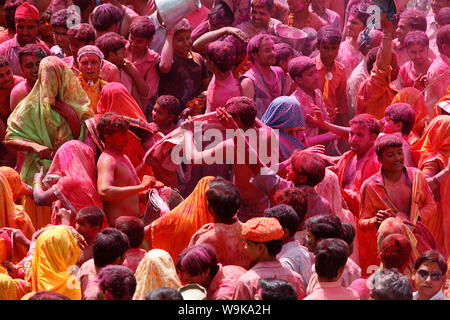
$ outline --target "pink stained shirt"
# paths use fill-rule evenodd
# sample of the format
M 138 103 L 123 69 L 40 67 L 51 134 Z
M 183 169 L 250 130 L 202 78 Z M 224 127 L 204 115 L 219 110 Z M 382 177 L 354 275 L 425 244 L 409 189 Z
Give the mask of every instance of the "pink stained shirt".
M 78 276 L 80 280 L 82 295 L 82 300 L 96 300 L 99 292 L 98 281 L 98 275 L 94 263 L 94 259 L 90 259 L 81 265 Z
M 241 276 L 247 272 L 247 270 L 241 267 L 232 265 L 223 266 L 219 262 L 219 269 L 218 271 L 212 280 L 207 291 L 207 300 L 232 300 L 233 296 L 236 286 L 237 282 Z
M 245 248 L 245 240 L 242 235 L 242 224 L 239 220 L 230 225 L 221 223 L 212 223 L 205 226 L 195 234 L 192 239 L 195 245 L 202 244 L 210 244 L 216 251 L 218 262 L 224 265 L 234 265 L 243 267 L 247 267 L 251 264 Z M 207 232 L 201 230 L 203 229 Z
M 133 62 L 133 63 L 144 79 L 147 84 L 149 89 L 147 95 L 145 96 L 140 95 L 134 81 L 132 82 L 131 89 L 131 94 L 141 108 L 144 109 L 149 103 L 151 98 L 157 95 L 159 80 L 159 74 L 157 68 L 157 66 L 160 60 L 160 55 L 154 51 L 150 49 L 148 49 L 144 56 L 140 58 L 133 61 L 129 43 L 126 46 L 127 59 Z
M 125 258 L 122 264 L 122 265 L 127 267 L 135 273 L 138 266 L 141 261 L 145 256 L 147 252 L 143 249 L 139 248 L 133 248 L 128 250 L 125 254 Z
M 100 75 L 103 80 L 107 82 L 120 82 L 120 77 L 118 67 L 106 60 L 103 60 L 103 66 L 102 66 L 100 71 Z M 79 75 L 80 71 L 76 68 L 74 58 L 73 56 L 71 56 L 63 58 L 63 61 L 67 63 L 77 77 Z
M 450 58 L 442 54 L 435 58 L 433 62 L 430 66 L 427 73 L 427 78 L 430 85 L 434 81 L 436 81 L 429 89 L 425 91 L 425 100 L 430 114 L 433 114 L 433 109 L 438 100 L 447 94 L 447 89 L 450 83 Z M 446 75 L 440 76 L 445 73 Z
M 254 300 L 260 288 L 259 283 L 261 279 L 268 278 L 285 280 L 293 285 L 296 291 L 299 300 L 302 300 L 305 296 L 305 285 L 302 276 L 295 272 L 285 267 L 278 261 L 264 261 L 258 263 L 251 269 L 241 276 L 238 281 L 232 300 Z
M 344 66 L 347 80 L 353 71 L 359 64 L 363 60 L 364 56 L 359 50 L 351 45 L 351 39 L 347 38 L 345 41 L 340 44 L 339 52 L 336 60 L 340 62 Z
M 23 77 L 23 73 L 22 72 L 18 55 L 18 51 L 22 48 L 17 40 L 17 33 L 13 38 L 0 44 L 0 55 L 4 55 L 8 62 L 14 75 L 17 75 Z M 48 52 L 50 51 L 46 45 L 38 37 L 32 44 L 38 44 L 42 46 Z
M 344 269 L 343 273 L 337 282 L 343 287 L 349 287 L 354 280 L 361 278 L 361 269 L 352 259 L 348 258 Z M 315 265 L 313 265 L 312 270 L 313 272 L 309 282 L 306 290 L 306 294 L 309 295 L 314 292 L 321 283 L 318 279 L 318 275 L 315 270 Z
M 237 80 L 233 76 L 232 72 L 230 70 L 228 77 L 223 80 L 218 80 L 214 74 L 208 87 L 207 92 L 207 100 L 206 113 L 215 111 L 219 107 L 224 107 L 228 99 L 235 97 L 241 96 L 239 84 Z
M 359 293 L 355 290 L 350 288 L 344 287 L 337 281 L 335 282 L 319 282 L 312 293 L 303 300 L 360 300 Z

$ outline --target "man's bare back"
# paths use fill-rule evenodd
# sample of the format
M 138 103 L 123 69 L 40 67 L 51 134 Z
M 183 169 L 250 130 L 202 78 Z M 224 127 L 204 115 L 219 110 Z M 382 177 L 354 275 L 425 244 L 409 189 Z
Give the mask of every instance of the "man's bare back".
M 141 184 L 134 168 L 127 156 L 123 154 L 119 155 L 104 151 L 98 159 L 99 179 L 105 178 L 110 182 L 112 186 L 121 187 L 135 186 Z M 114 226 L 117 218 L 121 216 L 140 216 L 139 203 L 139 197 L 138 192 L 134 194 L 124 198 L 106 200 L 103 201 L 105 213 L 110 226 Z M 105 174 L 109 177 L 104 177 Z

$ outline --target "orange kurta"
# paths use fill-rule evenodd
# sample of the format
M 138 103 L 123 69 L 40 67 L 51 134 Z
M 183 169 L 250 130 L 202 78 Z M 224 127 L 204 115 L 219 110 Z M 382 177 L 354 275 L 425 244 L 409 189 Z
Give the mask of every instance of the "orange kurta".
M 385 189 L 383 176 L 381 170 L 366 181 L 365 181 L 361 189 L 361 204 L 359 225 L 359 229 L 362 233 L 364 241 L 359 243 L 360 261 L 360 266 L 364 275 L 370 273 L 371 266 L 376 266 L 380 264 L 377 245 L 377 232 L 376 215 L 379 210 L 384 210 L 391 209 L 395 217 L 399 212 L 388 196 Z M 414 226 L 419 225 L 419 218 L 425 222 L 433 216 L 437 207 L 425 177 L 418 169 L 409 167 L 404 169 L 412 186 L 411 207 L 409 222 Z M 423 246 L 428 247 L 428 243 Z M 430 245 L 432 248 L 435 244 Z

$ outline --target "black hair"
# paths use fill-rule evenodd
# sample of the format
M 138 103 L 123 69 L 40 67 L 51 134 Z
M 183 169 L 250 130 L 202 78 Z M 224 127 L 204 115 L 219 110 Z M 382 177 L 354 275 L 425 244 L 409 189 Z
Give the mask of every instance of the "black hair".
M 349 246 L 353 243 L 356 233 L 354 226 L 348 223 L 342 223 L 343 235 L 343 239 L 347 244 Z
M 430 263 L 437 263 L 441 271 L 443 276 L 445 276 L 447 272 L 448 267 L 445 259 L 442 254 L 435 250 L 428 250 L 420 255 L 416 260 L 414 266 L 414 270 L 418 270 L 422 264 L 427 262 Z
M 285 204 L 280 204 L 273 207 L 269 208 L 264 211 L 264 217 L 272 217 L 277 218 L 279 222 L 283 229 L 288 229 L 290 236 L 294 236 L 298 228 L 300 221 L 298 215 L 294 209 L 290 206 Z
M 127 236 L 122 232 L 116 229 L 112 228 L 106 228 L 99 233 L 98 233 L 94 241 L 93 246 L 93 257 L 95 266 L 101 268 L 113 263 L 118 257 L 123 257 L 125 253 L 129 248 L 129 244 Z
M 291 283 L 281 279 L 264 278 L 260 280 L 259 285 L 262 291 L 262 300 L 298 300 L 298 297 L 294 287 Z
M 342 239 L 343 237 L 343 231 L 342 224 L 340 220 L 337 216 L 331 215 L 318 215 L 312 217 L 307 220 L 307 228 L 314 236 L 316 240 L 321 239 L 333 238 L 337 238 Z
M 224 218 L 233 217 L 238 210 L 241 204 L 241 197 L 239 191 L 234 184 L 228 181 L 221 177 L 217 177 L 208 184 L 208 189 L 206 192 L 206 198 L 209 204 L 214 210 L 218 217 Z
M 102 226 L 104 221 L 105 215 L 102 209 L 96 206 L 89 206 L 83 208 L 79 211 L 77 215 L 77 219 L 81 219 L 87 221 L 90 226 L 92 227 L 96 226 L 100 227 Z
M 138 248 L 141 244 L 144 238 L 144 222 L 138 218 L 134 216 L 122 216 L 117 218 L 115 228 L 121 231 L 127 235 L 129 242 L 130 248 Z
M 348 258 L 349 252 L 348 246 L 344 240 L 336 238 L 328 238 L 320 241 L 316 248 L 315 255 L 315 269 L 319 277 L 323 277 L 328 279 L 332 279 L 338 276 L 339 269 L 345 266 Z
M 145 300 L 184 300 L 183 297 L 179 291 L 175 289 L 168 287 L 161 287 L 152 290 L 145 294 Z

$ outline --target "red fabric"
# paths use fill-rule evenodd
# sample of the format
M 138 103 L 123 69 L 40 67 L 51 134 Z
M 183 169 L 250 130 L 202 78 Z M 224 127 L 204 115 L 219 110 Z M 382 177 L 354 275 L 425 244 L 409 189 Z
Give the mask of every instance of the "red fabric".
M 29 19 L 40 20 L 40 17 L 38 9 L 34 6 L 30 4 L 27 2 L 25 2 L 16 9 L 15 15 L 15 19 Z

